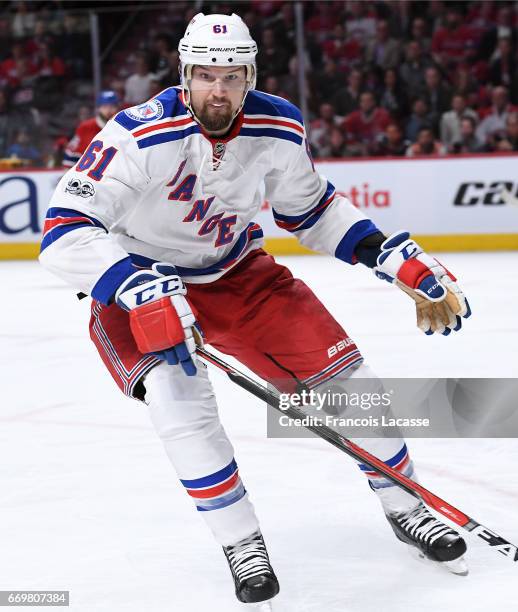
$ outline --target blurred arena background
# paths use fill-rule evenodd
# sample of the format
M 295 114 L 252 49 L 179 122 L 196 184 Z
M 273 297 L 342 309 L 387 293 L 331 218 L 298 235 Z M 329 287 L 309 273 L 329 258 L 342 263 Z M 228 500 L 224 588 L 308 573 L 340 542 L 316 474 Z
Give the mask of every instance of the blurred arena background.
M 0 258 L 36 258 L 42 223 L 50 194 L 66 167 L 73 165 L 92 136 L 114 112 L 146 101 L 164 88 L 179 85 L 177 44 L 188 22 L 197 13 L 237 13 L 245 20 L 258 44 L 258 89 L 290 99 L 303 110 L 310 149 L 323 174 L 387 231 L 408 227 L 429 250 L 518 249 L 518 180 L 515 167 L 518 147 L 518 2 L 364 1 L 297 2 L 252 0 L 245 2 L 160 2 L 144 1 L 102 2 L 33 1 L 0 2 Z M 275 226 L 266 201 L 257 220 L 264 228 L 268 248 L 277 253 L 303 253 L 297 242 Z

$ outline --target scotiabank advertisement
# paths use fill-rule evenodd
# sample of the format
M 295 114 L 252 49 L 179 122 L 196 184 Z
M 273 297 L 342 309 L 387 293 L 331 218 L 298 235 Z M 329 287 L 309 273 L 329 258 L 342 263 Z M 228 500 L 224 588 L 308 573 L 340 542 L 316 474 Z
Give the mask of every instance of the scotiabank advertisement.
M 340 193 L 344 194 L 385 232 L 391 232 L 398 229 L 407 229 L 418 236 L 430 236 L 474 234 L 518 234 L 518 156 L 477 156 L 459 158 L 455 157 L 428 159 L 361 160 L 322 162 L 316 164 L 318 171 L 332 182 Z M 279 236 L 286 234 L 276 227 L 268 211 L 262 211 L 259 221 L 268 236 Z
M 432 244 L 440 248 L 443 243 L 452 251 L 466 243 L 488 249 L 518 248 L 518 156 L 506 155 L 502 156 L 475 156 L 426 159 L 383 159 L 324 161 L 316 163 L 317 170 L 334 184 L 338 192 L 344 194 L 386 233 L 405 228 L 420 238 L 434 238 Z M 35 244 L 39 242 L 43 221 L 50 197 L 64 170 L 28 171 L 0 172 L 0 244 L 2 257 L 18 257 L 21 252 L 20 246 L 27 245 L 27 256 L 35 256 Z M 271 251 L 275 252 L 276 241 L 293 236 L 275 225 L 267 201 L 255 219 L 262 227 Z

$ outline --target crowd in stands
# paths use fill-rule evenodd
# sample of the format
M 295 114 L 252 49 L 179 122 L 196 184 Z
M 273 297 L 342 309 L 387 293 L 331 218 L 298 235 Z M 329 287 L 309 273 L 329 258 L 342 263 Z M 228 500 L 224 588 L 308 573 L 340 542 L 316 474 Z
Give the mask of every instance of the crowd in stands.
M 25 165 L 43 165 L 51 153 L 52 145 L 46 135 L 54 116 L 60 112 L 66 85 L 71 79 L 85 79 L 90 77 L 89 50 L 88 20 L 82 20 L 67 12 L 59 9 L 58 4 L 50 6 L 44 2 L 41 11 L 33 12 L 33 4 L 29 2 L 11 3 L 11 11 L 0 14 L 0 158 L 15 158 Z
M 366 0 L 303 2 L 305 31 L 303 57 L 307 103 L 306 126 L 313 157 L 412 156 L 518 151 L 518 1 L 454 1 Z M 64 3 L 42 3 L 54 7 L 34 13 L 29 2 L 11 2 L 11 13 L 0 17 L 0 158 L 15 155 L 36 164 L 48 163 L 49 149 L 41 146 L 46 124 L 44 117 L 56 109 L 56 100 L 68 79 L 91 80 L 88 23 L 68 12 Z M 296 47 L 295 3 L 282 0 L 254 0 L 239 2 L 205 2 L 201 8 L 205 12 L 237 12 L 243 17 L 257 43 L 258 89 L 289 99 L 299 106 L 299 60 Z M 107 72 L 102 87 L 116 92 L 123 108 L 143 102 L 165 87 L 179 84 L 177 43 L 190 18 L 200 9 L 191 2 L 165 3 L 160 16 L 149 10 L 146 24 L 167 23 L 167 29 L 149 28 L 151 34 L 141 37 L 119 73 Z M 77 119 L 85 119 L 90 111 L 82 105 L 77 109 Z M 168 9 L 180 17 L 163 22 Z M 55 138 L 54 143 L 71 139 L 71 133 Z
M 310 120 L 310 143 L 315 157 L 380 156 L 411 156 L 518 151 L 518 45 L 518 2 L 402 2 L 375 2 L 319 3 L 305 25 L 314 39 L 307 78 L 311 94 L 309 105 L 314 118 Z

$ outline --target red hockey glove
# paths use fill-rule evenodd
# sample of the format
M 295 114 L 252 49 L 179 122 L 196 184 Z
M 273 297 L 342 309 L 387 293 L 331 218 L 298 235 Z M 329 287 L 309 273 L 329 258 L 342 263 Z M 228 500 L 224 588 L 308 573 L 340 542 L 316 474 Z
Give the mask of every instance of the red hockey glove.
M 173 266 L 166 264 L 154 264 L 151 270 L 142 270 L 133 274 L 120 286 L 115 295 L 116 303 L 129 312 L 131 330 L 140 351 L 145 354 L 152 353 L 165 360 L 171 365 L 180 364 L 187 375 L 195 375 L 197 371 L 195 363 L 196 342 L 202 343 L 201 336 L 197 328 L 194 314 L 185 297 L 186 288 Z

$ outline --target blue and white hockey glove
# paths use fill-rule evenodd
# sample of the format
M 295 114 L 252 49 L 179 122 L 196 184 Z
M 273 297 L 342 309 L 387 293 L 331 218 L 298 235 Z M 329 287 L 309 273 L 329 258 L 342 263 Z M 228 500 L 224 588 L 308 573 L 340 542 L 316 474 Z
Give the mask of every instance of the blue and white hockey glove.
M 178 275 L 175 267 L 169 264 L 155 263 L 150 270 L 141 270 L 133 274 L 120 286 L 115 295 L 115 301 L 122 308 L 129 312 L 131 330 L 140 351 L 145 354 L 151 353 L 173 365 L 180 364 L 187 375 L 192 376 L 198 371 L 195 364 L 196 354 L 196 344 L 203 346 L 201 334 L 196 327 L 195 315 L 185 297 L 187 291 L 183 282 Z
M 387 238 L 382 244 L 374 271 L 379 278 L 395 284 L 416 301 L 417 325 L 427 336 L 436 333 L 448 335 L 453 331 L 460 331 L 462 324 L 462 318 L 467 318 L 472 314 L 467 300 L 456 282 L 456 278 L 438 261 L 424 252 L 418 244 L 410 238 L 408 232 L 398 231 Z

